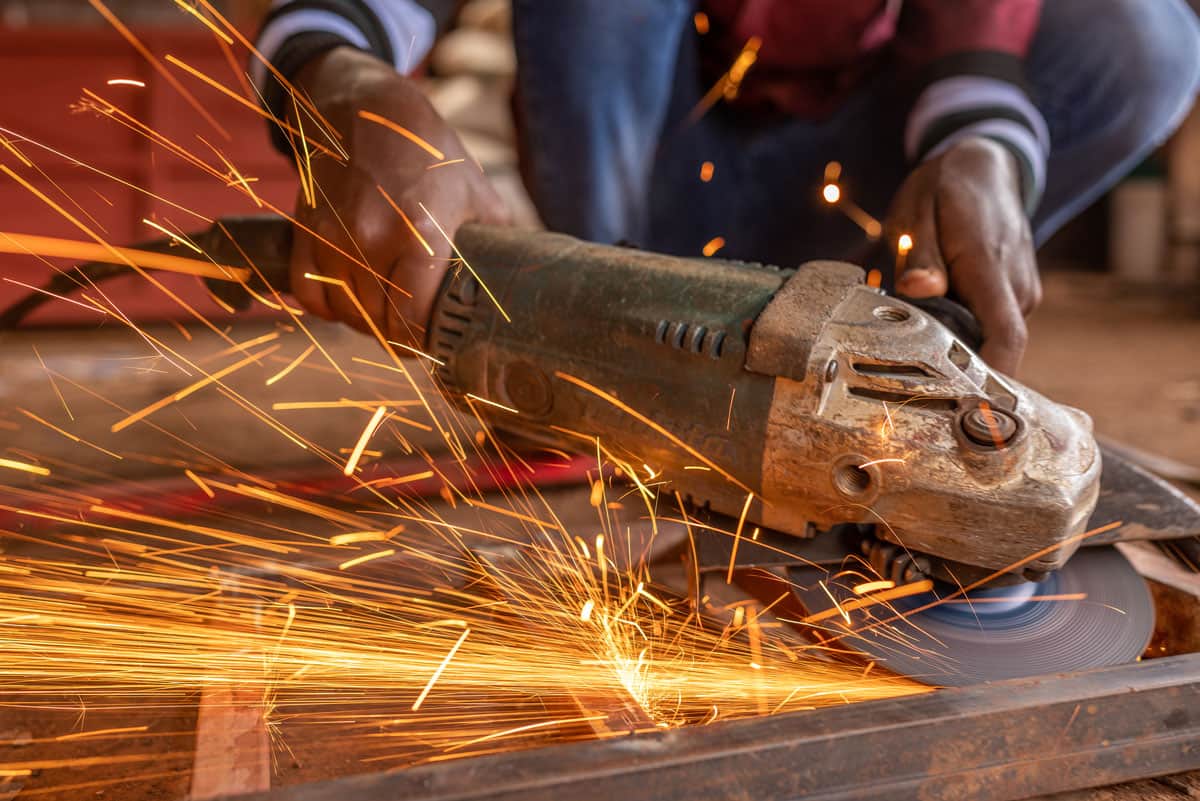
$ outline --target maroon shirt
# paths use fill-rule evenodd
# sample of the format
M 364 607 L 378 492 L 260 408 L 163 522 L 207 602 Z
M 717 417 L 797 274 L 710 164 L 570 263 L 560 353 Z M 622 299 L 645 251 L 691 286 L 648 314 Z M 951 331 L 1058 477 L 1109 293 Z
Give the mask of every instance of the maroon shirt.
M 988 73 L 994 78 L 998 69 L 1015 82 L 1020 80 L 1020 61 L 1025 56 L 1038 23 L 1041 0 L 704 0 L 701 7 L 709 17 L 710 31 L 705 37 L 705 67 L 715 76 L 725 71 L 752 36 L 762 39 L 756 62 L 746 75 L 735 103 L 810 118 L 826 117 L 884 57 L 914 82 L 914 90 L 947 73 L 972 72 L 971 57 L 987 53 Z

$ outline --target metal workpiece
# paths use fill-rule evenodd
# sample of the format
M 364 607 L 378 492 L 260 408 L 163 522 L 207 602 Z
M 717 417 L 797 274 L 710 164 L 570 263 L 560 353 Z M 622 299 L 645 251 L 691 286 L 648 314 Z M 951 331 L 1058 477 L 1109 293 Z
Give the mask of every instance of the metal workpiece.
M 420 766 L 400 772 L 369 774 L 240 797 L 240 801 L 393 801 L 463 801 L 489 799 L 497 801 L 609 801 L 660 801 L 665 798 L 711 801 L 728 799 L 844 801 L 907 800 L 1013 801 L 1045 794 L 1095 787 L 1200 768 L 1200 653 L 1071 674 L 1005 681 L 900 698 L 730 722 Z

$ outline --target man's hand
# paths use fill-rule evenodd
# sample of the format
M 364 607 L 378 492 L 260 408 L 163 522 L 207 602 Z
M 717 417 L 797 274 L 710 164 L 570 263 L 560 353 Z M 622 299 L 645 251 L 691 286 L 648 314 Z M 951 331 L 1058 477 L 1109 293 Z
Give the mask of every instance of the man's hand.
M 502 202 L 455 135 L 414 84 L 379 59 L 344 46 L 316 58 L 297 75 L 297 85 L 310 96 L 320 113 L 342 134 L 341 146 L 350 154 L 348 164 L 315 153 L 312 161 L 316 206 L 309 206 L 302 191 L 297 202 L 297 222 L 316 233 L 316 237 L 298 226 L 291 261 L 291 280 L 294 294 L 307 309 L 324 318 L 339 320 L 366 332 L 369 328 L 347 294 L 339 287 L 305 278 L 305 272 L 345 280 L 385 337 L 421 348 L 435 297 L 452 258 L 452 248 L 438 225 L 452 238 L 461 223 L 475 221 L 502 223 L 509 219 Z M 403 127 L 445 156 L 440 160 L 424 148 L 386 126 L 359 116 L 362 110 Z M 429 169 L 441 160 L 456 163 Z M 304 119 L 306 132 L 313 128 L 312 120 Z M 407 216 L 415 233 L 399 212 Z
M 991 366 L 1009 375 L 1015 374 L 1026 346 L 1027 334 L 1025 319 L 1041 301 L 1042 293 L 1030 227 L 1022 205 L 1019 171 L 1014 156 L 1000 144 L 984 139 L 967 139 L 917 167 L 903 183 L 894 201 L 885 227 L 894 252 L 901 234 L 912 236 L 912 251 L 898 257 L 897 293 L 917 298 L 944 295 L 950 288 L 975 314 L 983 328 L 984 342 L 981 355 Z

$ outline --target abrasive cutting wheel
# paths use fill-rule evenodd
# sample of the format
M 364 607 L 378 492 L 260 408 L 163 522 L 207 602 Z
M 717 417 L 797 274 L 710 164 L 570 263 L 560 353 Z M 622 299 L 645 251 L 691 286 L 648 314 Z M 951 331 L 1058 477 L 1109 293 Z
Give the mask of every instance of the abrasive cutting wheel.
M 1066 565 L 1040 582 L 974 590 L 963 595 L 952 585 L 939 583 L 929 592 L 862 609 L 852 609 L 858 597 L 851 587 L 862 581 L 841 580 L 819 568 L 793 567 L 787 571 L 798 599 L 810 615 L 833 609 L 832 597 L 850 619 L 849 627 L 841 613 L 824 620 L 825 633 L 892 671 L 930 684 L 959 686 L 1004 679 L 1072 671 L 1132 662 L 1145 650 L 1154 629 L 1154 609 L 1148 586 L 1123 556 L 1112 547 L 1081 548 Z

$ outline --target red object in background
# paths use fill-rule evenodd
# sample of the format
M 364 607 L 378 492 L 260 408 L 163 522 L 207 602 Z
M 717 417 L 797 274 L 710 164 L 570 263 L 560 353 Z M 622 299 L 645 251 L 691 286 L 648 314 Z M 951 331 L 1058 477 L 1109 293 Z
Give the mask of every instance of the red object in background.
M 113 29 L 32 28 L 0 31 L 0 127 L 52 148 L 204 216 L 262 213 L 248 197 L 119 123 L 93 111 L 75 111 L 85 87 L 214 166 L 222 162 L 200 137 L 215 146 L 252 184 L 255 193 L 286 211 L 293 207 L 297 183 L 292 165 L 270 146 L 263 118 L 166 61 L 163 65 L 226 130 L 217 130 Z M 28 143 L 15 143 L 36 167 L 27 169 L 6 149 L 0 147 L 0 160 L 115 245 L 161 237 L 143 218 L 186 231 L 206 229 L 206 221 Z M 241 95 L 244 85 L 213 34 L 200 29 L 139 30 L 134 33 L 161 60 L 169 53 Z M 0 174 L 0 230 L 86 240 L 88 236 L 6 175 Z M 125 313 L 140 321 L 190 318 L 187 312 L 143 279 L 134 276 L 112 280 L 105 290 Z M 0 255 L 0 309 L 27 293 L 3 277 L 40 286 L 53 270 L 34 257 Z M 194 277 L 158 274 L 161 280 L 208 317 L 223 314 Z M 102 317 L 68 303 L 52 302 L 29 318 L 31 323 L 96 324 Z M 142 81 L 145 87 L 106 84 L 120 78 Z M 244 55 L 236 48 L 237 70 L 244 69 Z

